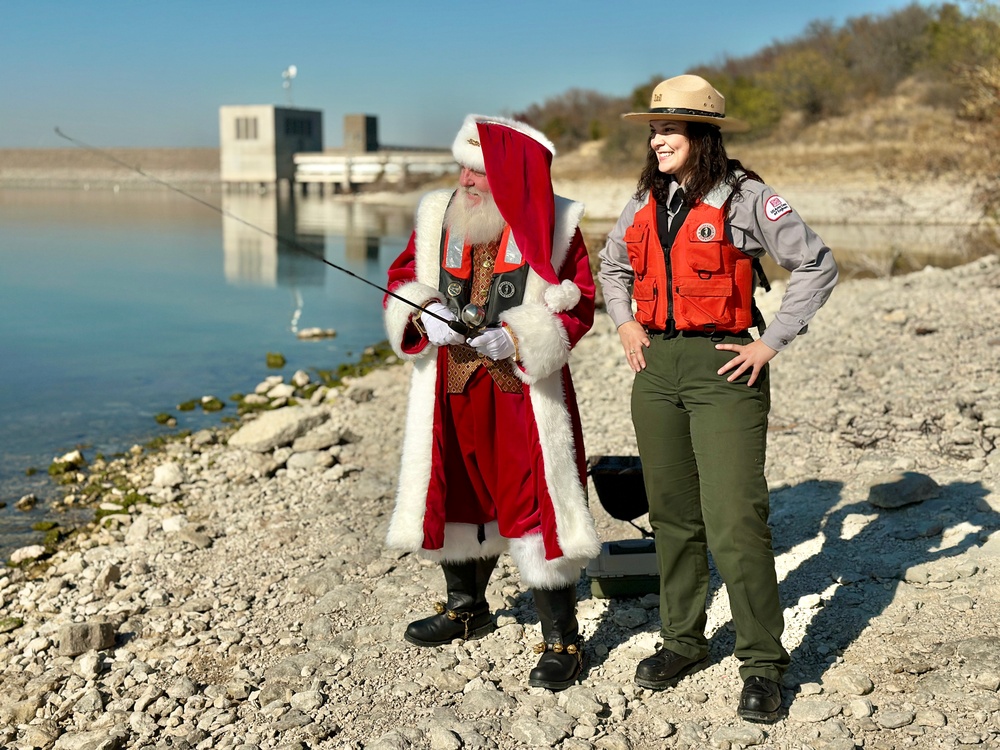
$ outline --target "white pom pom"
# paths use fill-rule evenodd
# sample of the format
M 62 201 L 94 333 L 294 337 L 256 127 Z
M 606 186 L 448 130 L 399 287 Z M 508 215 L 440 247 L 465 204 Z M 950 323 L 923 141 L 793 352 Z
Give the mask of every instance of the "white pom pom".
M 579 287 L 572 280 L 563 280 L 559 286 L 552 286 L 547 289 L 544 294 L 544 298 L 546 306 L 551 312 L 556 313 L 563 312 L 574 308 L 580 302 L 581 294 Z

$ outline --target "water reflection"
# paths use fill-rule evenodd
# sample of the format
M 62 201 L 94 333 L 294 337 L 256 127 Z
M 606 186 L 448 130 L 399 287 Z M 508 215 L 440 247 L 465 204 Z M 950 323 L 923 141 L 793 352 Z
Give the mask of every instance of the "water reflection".
M 328 240 L 332 246 L 343 243 L 343 259 L 367 265 L 378 262 L 384 240 L 406 238 L 411 231 L 413 216 L 411 208 L 325 200 L 321 197 L 303 197 L 234 193 L 223 195 L 223 246 L 225 278 L 231 284 L 248 283 L 269 286 L 295 287 L 324 285 L 328 266 L 316 260 L 328 257 Z
M 299 214 L 300 227 L 305 230 L 341 234 L 360 234 L 403 237 L 408 236 L 412 228 L 413 211 L 410 207 L 347 201 L 325 200 L 321 197 L 307 196 L 298 199 L 300 205 Z
M 298 230 L 296 201 L 291 196 L 279 196 L 275 194 L 254 194 L 224 193 L 223 198 L 223 239 L 224 273 L 227 282 L 233 284 L 254 284 L 266 286 L 322 286 L 325 281 L 326 265 L 316 260 L 325 257 L 325 236 Z

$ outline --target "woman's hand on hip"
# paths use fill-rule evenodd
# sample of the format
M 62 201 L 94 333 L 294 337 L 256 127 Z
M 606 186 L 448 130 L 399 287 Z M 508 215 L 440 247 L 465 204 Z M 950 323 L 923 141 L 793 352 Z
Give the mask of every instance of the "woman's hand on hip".
M 649 347 L 650 341 L 643 327 L 633 320 L 620 325 L 617 330 L 625 353 L 627 362 L 632 370 L 637 373 L 646 367 L 643 349 Z
M 752 386 L 767 363 L 777 355 L 777 351 L 766 345 L 760 340 L 756 340 L 747 345 L 733 344 L 719 344 L 715 346 L 717 350 L 737 352 L 736 356 L 719 369 L 717 374 L 723 375 L 732 370 L 727 380 L 732 383 L 748 370 L 752 369 L 747 385 Z

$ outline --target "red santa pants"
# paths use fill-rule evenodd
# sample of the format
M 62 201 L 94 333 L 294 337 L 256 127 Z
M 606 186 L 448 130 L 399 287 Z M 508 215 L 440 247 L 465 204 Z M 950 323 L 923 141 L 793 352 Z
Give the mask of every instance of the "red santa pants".
M 443 455 L 445 521 L 449 523 L 485 524 L 497 520 L 500 535 L 506 538 L 518 538 L 541 531 L 539 498 L 545 490 L 541 451 L 527 396 L 524 392 L 506 393 L 498 387 L 484 366 L 474 372 L 463 393 L 448 395 L 443 422 Z

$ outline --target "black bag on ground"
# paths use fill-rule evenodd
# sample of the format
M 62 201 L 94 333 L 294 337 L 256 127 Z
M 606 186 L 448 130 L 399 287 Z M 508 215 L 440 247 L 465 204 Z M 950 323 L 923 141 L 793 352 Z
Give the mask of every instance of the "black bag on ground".
M 644 483 L 641 462 L 639 456 L 610 456 L 605 455 L 592 457 L 588 461 L 589 471 L 602 506 L 613 518 L 629 522 L 647 513 L 649 509 Z

